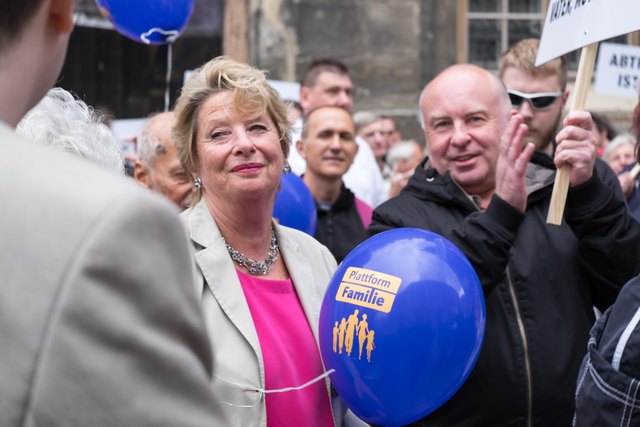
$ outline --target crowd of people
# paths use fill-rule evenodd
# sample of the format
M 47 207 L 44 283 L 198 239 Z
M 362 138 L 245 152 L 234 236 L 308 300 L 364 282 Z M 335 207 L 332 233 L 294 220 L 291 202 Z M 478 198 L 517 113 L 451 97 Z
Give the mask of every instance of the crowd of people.
M 132 179 L 124 176 L 114 138 L 98 112 L 63 89 L 51 88 L 59 72 L 73 26 L 73 0 L 3 0 L 0 19 L 0 135 L 6 150 L 0 161 L 0 191 L 9 202 L 0 212 L 0 331 L 1 355 L 0 425 L 271 426 L 364 426 L 332 388 L 318 347 L 318 323 L 323 295 L 337 266 L 354 247 L 372 235 L 397 227 L 416 227 L 442 234 L 464 252 L 480 277 L 486 304 L 486 330 L 482 349 L 472 374 L 452 398 L 412 426 L 507 426 L 625 425 L 638 419 L 638 353 L 628 352 L 619 342 L 640 342 L 634 328 L 640 321 L 640 231 L 637 180 L 638 136 L 614 133 L 606 120 L 583 110 L 563 113 L 569 96 L 566 60 L 559 58 L 535 67 L 538 39 L 525 39 L 511 46 L 502 56 L 498 76 L 473 64 L 454 64 L 426 83 L 418 102 L 426 145 L 403 139 L 392 118 L 367 111 L 353 112 L 353 83 L 346 65 L 335 59 L 313 60 L 302 74 L 300 94 L 301 124 L 292 120 L 290 107 L 269 84 L 263 71 L 225 57 L 214 58 L 190 74 L 172 111 L 150 115 L 139 138 Z M 298 173 L 316 202 L 318 222 L 314 237 L 277 223 L 272 214 L 282 174 Z M 571 184 L 561 226 L 545 224 L 557 168 L 567 165 Z M 640 129 L 640 103 L 633 116 L 634 131 Z

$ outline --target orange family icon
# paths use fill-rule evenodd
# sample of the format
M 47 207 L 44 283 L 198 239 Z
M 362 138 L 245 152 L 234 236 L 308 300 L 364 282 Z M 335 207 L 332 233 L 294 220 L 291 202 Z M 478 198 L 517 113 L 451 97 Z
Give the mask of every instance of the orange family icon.
M 367 349 L 366 356 L 368 362 L 371 362 L 371 353 L 375 347 L 374 342 L 375 331 L 369 329 L 367 318 L 367 314 L 362 314 L 362 320 L 358 319 L 359 310 L 355 309 L 353 313 L 346 319 L 343 317 L 340 322 L 336 321 L 333 330 L 333 349 L 334 353 L 342 354 L 344 348 L 349 357 L 352 353 L 355 335 L 357 335 L 359 348 L 358 359 L 361 360 L 363 349 Z

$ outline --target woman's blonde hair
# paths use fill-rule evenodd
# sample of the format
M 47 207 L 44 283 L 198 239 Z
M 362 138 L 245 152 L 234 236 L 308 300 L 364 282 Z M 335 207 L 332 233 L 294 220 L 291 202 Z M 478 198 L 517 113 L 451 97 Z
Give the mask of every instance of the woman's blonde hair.
M 192 173 L 197 168 L 198 162 L 195 140 L 198 129 L 198 117 L 200 109 L 207 99 L 212 95 L 227 91 L 232 91 L 234 108 L 242 115 L 255 118 L 266 112 L 277 127 L 280 143 L 285 159 L 288 157 L 290 145 L 290 125 L 287 119 L 288 107 L 280 98 L 278 94 L 267 82 L 265 72 L 226 57 L 216 57 L 194 71 L 183 87 L 175 108 L 175 118 L 172 130 L 172 134 L 177 148 L 180 160 L 186 170 Z

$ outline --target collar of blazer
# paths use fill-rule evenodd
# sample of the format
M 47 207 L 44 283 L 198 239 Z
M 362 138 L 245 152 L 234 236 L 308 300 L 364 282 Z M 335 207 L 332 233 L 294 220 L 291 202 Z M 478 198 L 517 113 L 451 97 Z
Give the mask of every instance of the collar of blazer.
M 236 325 L 247 339 L 256 347 L 257 335 L 234 265 L 227 251 L 221 234 L 205 202 L 201 200 L 196 206 L 182 214 L 187 226 L 190 238 L 197 245 L 195 259 L 205 280 L 198 284 L 197 292 L 202 293 L 207 285 L 227 315 Z M 311 254 L 305 251 L 297 231 L 287 229 L 274 222 L 275 229 L 280 251 L 315 337 L 318 338 L 318 330 L 319 312 L 326 284 L 315 283 L 319 280 L 314 275 L 314 263 Z

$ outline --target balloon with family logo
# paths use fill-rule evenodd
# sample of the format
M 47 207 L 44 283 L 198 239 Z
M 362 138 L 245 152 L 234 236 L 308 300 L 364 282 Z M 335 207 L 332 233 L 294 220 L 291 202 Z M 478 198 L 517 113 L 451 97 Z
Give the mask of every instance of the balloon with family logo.
M 119 33 L 135 41 L 147 44 L 154 44 L 159 45 L 173 43 L 185 28 L 192 14 L 194 6 L 194 0 L 95 0 L 101 11 L 111 22 Z
M 319 332 L 321 352 L 326 369 L 336 370 L 330 376 L 333 385 L 352 411 L 364 421 L 377 426 L 402 426 L 428 415 L 448 400 L 466 380 L 476 362 L 481 347 L 485 325 L 485 308 L 481 285 L 471 264 L 460 250 L 444 237 L 428 231 L 411 228 L 399 228 L 375 235 L 358 246 L 343 260 L 329 284 L 321 309 Z

